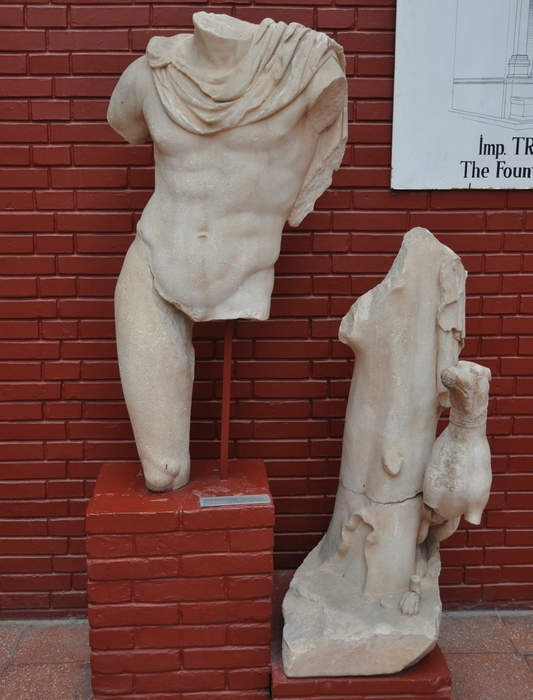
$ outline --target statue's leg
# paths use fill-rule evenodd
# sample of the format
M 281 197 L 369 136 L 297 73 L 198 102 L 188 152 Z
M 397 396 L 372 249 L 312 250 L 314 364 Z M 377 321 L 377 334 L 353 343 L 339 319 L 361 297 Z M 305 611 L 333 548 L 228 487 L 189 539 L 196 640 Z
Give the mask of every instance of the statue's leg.
M 147 486 L 151 491 L 165 491 L 181 487 L 188 482 L 190 470 L 189 441 L 192 388 L 194 372 L 194 350 L 192 344 L 192 320 L 160 297 L 155 288 L 142 241 L 137 237 L 127 253 L 115 292 L 115 305 L 117 344 L 122 385 Z
M 363 514 L 365 510 L 366 496 L 348 490 L 340 483 L 338 488 L 333 516 L 326 534 L 319 546 L 319 555 L 321 563 L 327 562 L 327 565 L 333 567 L 340 575 L 353 583 L 361 593 L 365 584 L 367 573 L 366 560 L 364 554 L 365 543 L 371 529 L 364 519 Z
M 399 503 L 383 504 L 369 502 L 364 516 L 373 529 L 366 540 L 365 551 L 368 573 L 364 593 L 368 595 L 381 595 L 402 592 L 408 588 L 410 578 L 416 571 L 417 536 L 424 507 L 421 495 Z

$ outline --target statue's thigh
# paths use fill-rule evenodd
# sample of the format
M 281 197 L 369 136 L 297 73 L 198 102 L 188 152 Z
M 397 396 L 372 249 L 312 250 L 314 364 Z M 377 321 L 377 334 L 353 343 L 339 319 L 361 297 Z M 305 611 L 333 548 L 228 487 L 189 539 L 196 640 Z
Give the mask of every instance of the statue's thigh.
M 155 288 L 142 241 L 137 237 L 128 251 L 116 288 L 115 301 L 117 344 L 122 386 L 142 463 L 165 462 L 175 458 L 176 454 L 188 455 L 190 408 L 194 367 L 194 354 L 192 344 L 192 321 L 181 312 L 160 297 Z

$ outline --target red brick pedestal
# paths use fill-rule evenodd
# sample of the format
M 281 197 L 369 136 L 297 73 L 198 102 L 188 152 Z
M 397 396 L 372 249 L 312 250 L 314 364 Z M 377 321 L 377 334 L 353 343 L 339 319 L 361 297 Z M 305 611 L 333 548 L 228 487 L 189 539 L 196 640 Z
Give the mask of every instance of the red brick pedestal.
M 427 657 L 417 664 L 399 674 L 387 676 L 357 677 L 287 678 L 284 673 L 281 658 L 281 638 L 282 624 L 281 603 L 292 577 L 293 571 L 275 572 L 272 657 L 272 700 L 451 700 L 451 676 L 446 662 L 438 646 Z
M 104 464 L 87 511 L 90 634 L 92 677 L 95 700 L 114 696 L 123 700 L 223 700 L 264 700 L 268 697 L 271 625 L 272 551 L 274 512 L 271 497 L 269 504 L 200 508 L 199 497 L 269 494 L 263 461 L 251 460 L 231 463 L 228 480 L 220 482 L 216 463 L 194 463 L 190 483 L 178 491 L 157 495 L 147 492 L 137 464 Z

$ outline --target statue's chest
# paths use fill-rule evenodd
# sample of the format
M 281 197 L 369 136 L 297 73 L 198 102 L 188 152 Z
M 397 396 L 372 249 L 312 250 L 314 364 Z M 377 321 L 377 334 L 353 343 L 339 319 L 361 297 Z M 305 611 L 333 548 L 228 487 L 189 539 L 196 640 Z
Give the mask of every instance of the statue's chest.
M 298 98 L 278 112 L 263 119 L 252 123 L 211 133 L 199 134 L 185 129 L 170 118 L 157 97 L 145 104 L 145 117 L 156 148 L 163 156 L 211 160 L 215 158 L 222 158 L 233 153 L 253 155 L 265 154 L 269 157 L 282 160 L 298 151 L 307 152 L 316 136 L 306 116 L 306 107 L 303 99 Z

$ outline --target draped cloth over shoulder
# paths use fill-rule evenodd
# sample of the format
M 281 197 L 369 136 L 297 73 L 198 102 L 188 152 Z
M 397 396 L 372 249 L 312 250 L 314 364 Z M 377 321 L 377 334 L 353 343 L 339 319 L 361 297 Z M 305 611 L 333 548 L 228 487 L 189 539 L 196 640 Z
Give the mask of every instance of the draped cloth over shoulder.
M 258 122 L 282 110 L 290 104 L 305 90 L 321 67 L 332 57 L 345 71 L 345 63 L 342 47 L 322 33 L 316 32 L 296 23 L 287 24 L 266 19 L 258 25 L 250 48 L 239 64 L 224 75 L 213 77 L 188 61 L 185 54 L 185 41 L 190 35 L 151 38 L 147 48 L 147 58 L 153 74 L 158 95 L 168 116 L 183 129 L 198 135 L 208 135 Z M 311 211 L 315 200 L 330 184 L 332 171 L 338 168 L 343 156 L 347 135 L 347 123 L 346 108 L 342 108 L 333 123 L 321 132 L 314 157 L 296 202 L 289 216 L 289 224 L 296 226 Z

